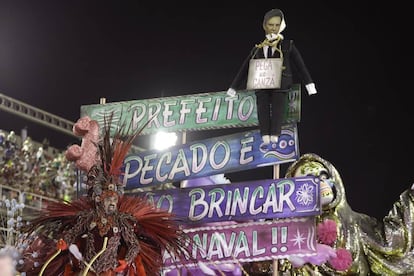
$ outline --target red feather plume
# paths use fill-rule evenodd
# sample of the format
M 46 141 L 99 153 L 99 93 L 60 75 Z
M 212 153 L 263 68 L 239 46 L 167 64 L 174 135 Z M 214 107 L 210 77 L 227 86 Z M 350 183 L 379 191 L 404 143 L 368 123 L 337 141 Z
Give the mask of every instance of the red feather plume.
M 69 276 L 75 275 L 86 268 L 84 262 L 94 261 L 89 273 L 101 275 L 115 275 L 115 273 L 131 276 L 159 275 L 163 265 L 163 255 L 165 251 L 175 256 L 187 255 L 187 237 L 180 228 L 179 220 L 172 214 L 157 208 L 145 198 L 122 195 L 122 185 L 119 180 L 124 159 L 132 146 L 133 141 L 146 125 L 133 135 L 124 135 L 125 126 L 118 127 L 112 138 L 110 132 L 113 113 L 105 123 L 103 137 L 98 144 L 100 156 L 100 163 L 95 165 L 89 170 L 87 183 L 89 187 L 88 194 L 71 202 L 51 202 L 24 230 L 26 236 L 21 240 L 22 245 L 28 245 L 22 250 L 25 262 L 19 268 L 19 272 L 26 272 L 27 276 L 38 275 L 43 265 L 48 263 L 43 275 Z M 75 255 L 71 254 L 67 247 L 72 244 L 77 246 L 84 263 Z M 117 200 L 117 206 L 111 210 L 102 203 L 106 200 Z M 58 249 L 62 251 L 52 260 L 50 259 Z M 103 239 L 109 241 L 106 248 L 102 245 Z M 98 253 L 102 247 L 104 251 L 102 257 Z

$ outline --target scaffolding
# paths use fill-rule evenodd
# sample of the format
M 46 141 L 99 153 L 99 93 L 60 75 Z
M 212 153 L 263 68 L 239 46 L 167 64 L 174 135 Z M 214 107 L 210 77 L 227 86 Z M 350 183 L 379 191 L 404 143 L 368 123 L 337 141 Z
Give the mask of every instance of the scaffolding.
M 16 228 L 18 223 L 17 218 L 21 216 L 24 221 L 29 219 L 38 214 L 41 209 L 50 202 L 57 201 L 57 199 L 49 197 L 39 193 L 32 192 L 26 189 L 9 186 L 6 182 L 2 182 L 0 176 L 0 248 L 6 245 L 12 245 L 15 243 L 20 230 Z M 25 103 L 12 98 L 0 93 L 0 109 L 18 116 L 33 122 L 38 123 L 68 135 L 76 137 L 72 130 L 75 123 Z M 13 202 L 20 206 L 18 212 L 11 217 L 8 208 L 7 201 L 9 205 Z M 21 141 L 17 144 L 22 145 L 24 137 L 20 137 L 16 134 L 16 141 Z M 48 147 L 54 153 L 58 152 L 56 148 Z M 42 145 L 32 140 L 33 145 L 41 146 Z M 0 129 L 0 133 L 8 134 L 8 132 Z M 2 146 L 0 143 L 0 152 L 2 152 Z M 77 182 L 79 180 L 78 174 L 76 175 Z M 13 221 L 13 225 L 9 224 Z
M 1 109 L 24 118 L 54 129 L 61 132 L 71 136 L 75 136 L 72 130 L 74 123 L 68 120 L 45 111 L 29 105 L 0 93 L 0 109 Z

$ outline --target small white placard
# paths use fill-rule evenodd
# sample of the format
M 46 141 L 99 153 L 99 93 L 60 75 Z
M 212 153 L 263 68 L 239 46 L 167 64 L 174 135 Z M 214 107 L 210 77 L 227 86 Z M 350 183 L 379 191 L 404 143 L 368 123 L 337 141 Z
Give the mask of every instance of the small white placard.
M 249 63 L 248 78 L 246 89 L 269 89 L 280 88 L 281 81 L 282 59 L 278 58 L 270 58 L 268 59 L 251 59 Z

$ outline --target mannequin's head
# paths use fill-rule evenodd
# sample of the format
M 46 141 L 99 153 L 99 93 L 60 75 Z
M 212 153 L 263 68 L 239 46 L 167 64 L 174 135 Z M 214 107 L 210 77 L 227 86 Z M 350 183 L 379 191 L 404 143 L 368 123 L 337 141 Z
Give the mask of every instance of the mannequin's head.
M 269 11 L 264 15 L 263 24 L 263 28 L 265 32 L 266 35 L 270 34 L 274 34 L 276 35 L 280 33 L 284 28 L 284 23 L 283 25 L 284 20 L 284 16 L 282 11 L 278 9 L 273 9 Z

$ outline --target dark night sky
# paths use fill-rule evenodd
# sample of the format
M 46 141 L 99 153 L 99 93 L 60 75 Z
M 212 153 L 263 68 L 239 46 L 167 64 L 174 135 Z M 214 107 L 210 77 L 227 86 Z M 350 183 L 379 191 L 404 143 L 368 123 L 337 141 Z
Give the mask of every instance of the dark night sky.
M 102 96 L 109 102 L 222 91 L 226 90 L 252 46 L 263 39 L 262 18 L 265 12 L 272 8 L 281 8 L 285 13 L 287 24 L 284 34 L 286 38 L 294 39 L 317 86 L 318 94 L 313 96 L 302 93 L 302 119 L 298 126 L 300 153 L 313 152 L 333 163 L 341 174 L 346 188 L 348 201 L 354 210 L 381 218 L 386 214 L 400 193 L 414 182 L 414 175 L 409 158 L 414 155 L 413 118 L 409 99 L 412 89 L 408 76 L 411 50 L 410 38 L 412 31 L 409 27 L 408 4 L 389 6 L 376 2 L 375 6 L 360 7 L 356 1 L 322 3 L 327 1 L 261 1 L 235 2 L 223 1 L 218 5 L 210 1 L 207 8 L 198 1 L 184 5 L 172 0 L 165 3 L 142 4 L 147 1 L 0 1 L 0 92 L 6 95 L 72 121 L 78 120 L 81 105 L 96 104 Z M 30 137 L 39 142 L 48 137 L 52 146 L 63 148 L 78 141 L 74 138 L 0 110 L 0 129 L 20 131 L 26 125 Z M 270 175 L 266 170 L 241 173 L 258 178 L 266 178 Z

